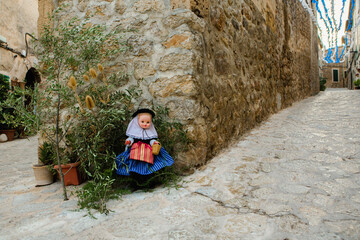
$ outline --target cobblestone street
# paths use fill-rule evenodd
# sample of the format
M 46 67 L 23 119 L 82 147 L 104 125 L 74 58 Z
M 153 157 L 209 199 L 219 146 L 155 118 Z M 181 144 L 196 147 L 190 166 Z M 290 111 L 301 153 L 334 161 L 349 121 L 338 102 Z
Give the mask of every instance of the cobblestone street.
M 348 240 L 360 238 L 360 92 L 341 89 L 322 92 L 297 103 L 275 114 L 241 139 L 235 142 L 203 167 L 185 178 L 184 188 L 178 190 L 159 188 L 152 192 L 137 192 L 109 202 L 108 207 L 114 211 L 107 215 L 95 214 L 96 219 L 87 216 L 85 211 L 75 211 L 77 202 L 73 194 L 69 201 L 63 202 L 60 182 L 45 187 L 36 187 L 32 168 L 32 164 L 37 162 L 37 137 L 17 140 L 0 144 L 0 201 L 0 239 L 176 239 L 240 239 L 244 240 L 261 239 L 291 240 L 340 239 Z M 76 187 L 68 187 L 68 191 L 73 191 Z

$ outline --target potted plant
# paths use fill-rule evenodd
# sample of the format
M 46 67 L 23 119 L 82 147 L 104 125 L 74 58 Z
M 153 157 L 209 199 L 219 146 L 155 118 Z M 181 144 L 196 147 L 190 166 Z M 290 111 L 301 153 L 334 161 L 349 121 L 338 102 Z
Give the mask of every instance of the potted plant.
M 51 169 L 53 165 L 55 158 L 54 148 L 52 144 L 45 142 L 41 145 L 39 141 L 38 156 L 38 164 L 34 164 L 32 167 L 33 169 L 36 182 L 36 186 L 42 186 L 52 184 L 54 181 L 54 175 L 52 170 Z
M 360 89 L 360 79 L 356 79 L 358 80 L 354 81 L 355 89 Z
M 13 139 L 14 134 L 19 133 L 27 135 L 32 135 L 38 132 L 40 118 L 37 118 L 36 110 L 36 97 L 39 93 L 34 93 L 34 90 L 30 89 L 22 89 L 19 87 L 15 87 L 13 91 L 6 92 L 6 97 L 3 95 L 2 102 L 0 99 L 0 112 L 3 112 L 0 116 L 0 132 L 10 132 L 9 140 Z M 27 93 L 33 96 L 33 98 L 26 107 L 24 101 L 24 97 Z
M 78 185 L 82 183 L 82 179 L 79 168 L 81 163 L 79 160 L 80 160 L 75 153 L 72 148 L 70 144 L 65 147 L 60 149 L 61 155 L 63 156 L 62 159 L 61 170 L 63 174 L 64 182 L 65 186 L 74 185 Z M 56 162 L 53 168 L 57 171 L 59 180 L 60 178 L 60 170 L 59 166 Z
M 78 168 L 80 164 L 80 162 L 74 162 L 76 163 L 72 163 L 62 164 L 61 166 L 62 174 L 63 172 L 64 182 L 65 186 L 74 185 L 78 185 L 82 183 Z M 55 169 L 59 172 L 59 165 L 55 165 L 54 168 Z

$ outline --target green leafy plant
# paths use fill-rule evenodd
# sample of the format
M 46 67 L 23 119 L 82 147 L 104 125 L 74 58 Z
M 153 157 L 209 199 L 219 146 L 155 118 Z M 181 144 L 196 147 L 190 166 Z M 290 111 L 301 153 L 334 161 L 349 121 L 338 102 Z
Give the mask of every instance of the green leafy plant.
M 354 81 L 354 85 L 357 87 L 360 87 L 360 79 L 356 79 L 358 80 Z
M 322 77 L 320 77 L 320 91 L 325 91 L 326 87 L 326 78 Z
M 54 146 L 51 144 L 47 142 L 44 142 L 39 148 L 39 160 L 45 165 L 51 165 L 56 161 L 54 161 L 56 158 L 54 150 Z
M 8 92 L 9 92 L 9 81 L 8 77 L 2 74 L 0 74 L 0 102 L 2 102 L 6 100 Z
M 38 87 L 33 90 L 28 88 L 22 89 L 19 87 L 15 87 L 13 91 L 8 93 L 6 99 L 2 102 L 0 102 L 0 111 L 3 112 L 2 119 L 0 116 L 0 122 L 4 121 L 7 126 L 11 126 L 14 128 L 20 128 L 23 133 L 27 135 L 31 135 L 36 134 L 39 129 L 40 123 L 40 119 L 36 110 L 38 105 L 37 100 L 39 96 Z M 31 96 L 30 100 L 27 104 L 25 107 L 24 100 L 24 96 Z
M 72 147 L 68 145 L 66 138 L 68 134 L 73 131 L 73 126 L 77 115 L 86 113 L 83 107 L 88 95 L 97 93 L 91 86 L 87 89 L 81 87 L 85 85 L 84 81 L 79 81 L 85 73 L 89 76 L 90 67 L 118 53 L 122 49 L 120 41 L 119 33 L 116 29 L 108 32 L 103 26 L 91 24 L 88 18 L 81 20 L 77 18 L 73 18 L 66 20 L 61 19 L 59 14 L 61 7 L 49 19 L 49 24 L 44 26 L 44 30 L 37 42 L 34 42 L 35 46 L 35 51 L 41 66 L 39 70 L 46 79 L 41 85 L 41 95 L 37 95 L 36 112 L 36 119 L 40 120 L 39 127 L 44 134 L 46 141 L 50 142 L 55 148 L 56 163 L 59 165 L 59 171 L 63 187 L 64 199 L 67 199 L 66 189 L 64 185 L 63 174 L 61 168 L 61 164 L 70 159 L 74 159 L 75 155 L 62 151 Z M 104 92 L 108 86 L 102 86 Z
M 8 98 L 15 94 L 14 93 L 10 91 L 8 78 L 4 75 L 0 74 L 0 113 L 1 111 L 0 120 L 0 129 L 15 129 L 21 125 L 23 121 L 22 115 L 17 113 L 14 108 L 10 107 L 6 105 L 6 102 L 9 101 Z
M 132 100 L 137 98 L 140 92 L 135 89 L 130 89 L 125 92 L 115 91 L 109 95 L 109 102 L 95 101 L 99 104 L 92 111 L 88 111 L 79 118 L 76 125 L 76 130 L 69 135 L 68 140 L 73 147 L 73 151 L 80 157 L 83 167 L 90 181 L 86 184 L 84 188 L 77 190 L 79 207 L 89 209 L 87 210 L 95 209 L 103 213 L 108 213 L 109 209 L 105 206 L 108 200 L 118 197 L 118 195 L 140 189 L 145 190 L 149 190 L 159 185 L 178 187 L 180 173 L 172 167 L 165 168 L 148 176 L 133 175 L 130 177 L 116 175 L 115 157 L 124 150 L 124 144 L 126 137 L 125 133 L 133 110 Z M 188 140 L 181 124 L 176 122 L 172 123 L 167 118 L 168 110 L 161 107 L 154 107 L 157 113 L 154 123 L 158 129 L 159 141 L 168 149 L 170 154 L 175 158 L 177 152 L 186 148 Z

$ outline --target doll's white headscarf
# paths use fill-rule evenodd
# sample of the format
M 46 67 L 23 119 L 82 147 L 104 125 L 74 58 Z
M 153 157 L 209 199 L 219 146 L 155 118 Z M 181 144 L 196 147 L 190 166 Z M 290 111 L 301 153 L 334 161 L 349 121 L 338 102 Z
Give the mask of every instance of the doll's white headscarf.
M 136 115 L 129 124 L 127 129 L 126 134 L 129 138 L 130 137 L 137 139 L 146 140 L 153 139 L 158 137 L 156 130 L 152 122 L 151 123 L 150 127 L 148 129 L 144 129 L 139 126 L 138 121 L 138 116 L 140 115 Z

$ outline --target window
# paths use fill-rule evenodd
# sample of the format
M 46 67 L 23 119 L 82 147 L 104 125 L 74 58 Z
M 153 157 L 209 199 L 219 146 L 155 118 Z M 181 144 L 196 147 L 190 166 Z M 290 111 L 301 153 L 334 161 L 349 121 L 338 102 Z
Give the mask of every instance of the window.
M 339 80 L 339 70 L 337 69 L 333 69 L 333 82 L 338 82 Z

